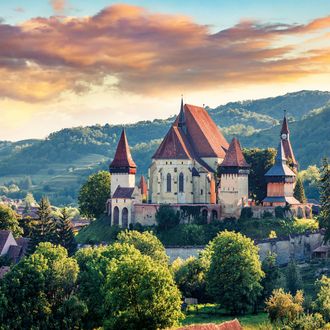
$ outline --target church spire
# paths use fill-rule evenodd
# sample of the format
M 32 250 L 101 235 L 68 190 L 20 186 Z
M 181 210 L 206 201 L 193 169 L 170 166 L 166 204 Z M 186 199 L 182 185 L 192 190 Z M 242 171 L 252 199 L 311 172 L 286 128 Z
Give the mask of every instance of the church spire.
M 286 110 L 284 110 L 284 116 L 282 126 L 281 133 L 281 137 L 283 134 L 287 134 L 285 135 L 289 134 L 290 131 L 289 130 L 287 119 L 286 114 Z
M 134 161 L 133 160 L 130 150 L 127 139 L 125 129 L 123 129 L 120 137 L 115 155 L 113 160 L 110 165 L 110 173 L 124 173 L 135 174 L 136 172 L 136 165 Z
M 178 123 L 178 127 L 184 128 L 186 124 L 185 121 L 184 107 L 183 100 L 183 95 L 181 95 L 181 105 L 180 110 Z

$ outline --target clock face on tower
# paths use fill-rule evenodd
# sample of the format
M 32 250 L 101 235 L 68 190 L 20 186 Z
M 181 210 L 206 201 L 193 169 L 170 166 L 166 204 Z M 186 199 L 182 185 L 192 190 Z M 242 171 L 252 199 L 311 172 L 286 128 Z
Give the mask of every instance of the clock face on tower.
M 281 135 L 282 139 L 286 139 L 287 137 L 288 136 L 284 133 Z

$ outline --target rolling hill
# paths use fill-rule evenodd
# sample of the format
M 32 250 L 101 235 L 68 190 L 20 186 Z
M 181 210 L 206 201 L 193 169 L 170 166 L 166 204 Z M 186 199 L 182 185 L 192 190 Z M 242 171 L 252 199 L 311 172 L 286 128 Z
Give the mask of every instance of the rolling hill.
M 70 203 L 75 203 L 79 187 L 89 174 L 99 169 L 107 169 L 108 164 L 114 153 L 122 126 L 111 126 L 107 124 L 84 127 L 67 128 L 51 134 L 44 140 L 27 140 L 16 142 L 0 141 L 0 185 L 8 186 L 15 184 L 20 188 L 8 193 L 13 197 L 23 197 L 27 191 L 32 191 L 37 199 L 43 194 L 47 194 L 55 205 Z M 309 164 L 319 164 L 321 157 L 330 155 L 330 92 L 310 91 L 302 91 L 281 96 L 251 101 L 233 102 L 214 108 L 207 108 L 208 112 L 221 129 L 228 140 L 234 135 L 238 137 L 244 147 L 275 147 L 278 143 L 280 124 L 284 109 L 288 111 L 288 117 L 290 121 L 291 139 L 298 160 L 302 168 L 306 168 Z M 125 125 L 133 156 L 138 166 L 138 174 L 145 174 L 150 163 L 151 157 L 173 121 L 174 117 L 163 120 L 143 121 L 133 124 Z

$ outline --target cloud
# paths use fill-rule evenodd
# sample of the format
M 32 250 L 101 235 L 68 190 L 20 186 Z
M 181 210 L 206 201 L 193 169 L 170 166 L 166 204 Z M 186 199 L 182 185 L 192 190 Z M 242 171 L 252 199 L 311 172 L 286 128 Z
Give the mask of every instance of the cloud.
M 26 10 L 22 7 L 17 7 L 13 9 L 16 13 L 24 13 Z
M 125 5 L 113 5 L 92 16 L 80 18 L 75 17 L 55 16 L 47 18 L 38 17 L 16 26 L 0 24 L 0 71 L 2 79 L 0 83 L 0 96 L 4 97 L 32 102 L 46 101 L 58 97 L 62 92 L 83 93 L 96 86 L 100 86 L 138 94 L 147 94 L 159 95 L 189 90 L 196 91 L 226 85 L 242 86 L 253 83 L 261 84 L 292 81 L 314 74 L 330 73 L 329 46 L 325 42 L 321 48 L 305 45 L 303 39 L 311 35 L 324 34 L 330 27 L 330 17 L 318 18 L 306 24 L 271 24 L 249 20 L 242 21 L 230 28 L 212 34 L 208 26 L 199 24 L 184 16 L 151 13 L 140 7 Z M 52 1 L 54 10 L 58 13 L 64 10 L 67 3 L 63 1 Z
M 51 5 L 54 12 L 54 13 L 59 15 L 64 14 L 65 10 L 69 7 L 69 4 L 67 0 L 50 0 L 50 5 Z

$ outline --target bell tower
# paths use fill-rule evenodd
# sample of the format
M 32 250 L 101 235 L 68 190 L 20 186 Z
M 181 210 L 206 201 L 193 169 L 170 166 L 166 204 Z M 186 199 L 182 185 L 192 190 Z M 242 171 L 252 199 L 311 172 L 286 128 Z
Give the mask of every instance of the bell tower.
M 120 137 L 116 152 L 114 158 L 109 167 L 111 175 L 111 199 L 118 186 L 128 188 L 135 188 L 135 183 L 136 165 L 132 158 L 130 150 L 127 139 L 125 130 L 123 129 Z

